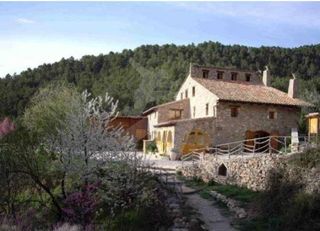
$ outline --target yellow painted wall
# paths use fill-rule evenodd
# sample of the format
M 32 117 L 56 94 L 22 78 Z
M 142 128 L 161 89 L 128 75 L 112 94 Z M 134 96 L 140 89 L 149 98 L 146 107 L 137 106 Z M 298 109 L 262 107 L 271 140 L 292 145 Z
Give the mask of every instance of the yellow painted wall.
M 309 118 L 309 133 L 313 134 L 317 134 L 318 132 L 318 118 Z

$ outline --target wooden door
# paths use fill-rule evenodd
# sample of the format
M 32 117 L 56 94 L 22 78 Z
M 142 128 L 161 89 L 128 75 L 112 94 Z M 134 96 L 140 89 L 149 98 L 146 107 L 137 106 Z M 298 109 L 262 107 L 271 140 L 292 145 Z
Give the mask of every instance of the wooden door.
M 245 132 L 246 139 L 245 137 L 246 141 L 245 140 L 246 149 L 243 151 L 248 152 L 253 152 L 254 148 L 254 140 L 253 140 L 255 137 L 255 132 L 249 130 Z
M 271 131 L 270 137 L 271 135 L 270 145 L 273 150 L 273 151 L 278 150 L 279 150 L 279 142 L 275 139 L 277 138 L 274 138 L 279 136 L 279 132 L 277 131 L 273 131 L 272 133 Z

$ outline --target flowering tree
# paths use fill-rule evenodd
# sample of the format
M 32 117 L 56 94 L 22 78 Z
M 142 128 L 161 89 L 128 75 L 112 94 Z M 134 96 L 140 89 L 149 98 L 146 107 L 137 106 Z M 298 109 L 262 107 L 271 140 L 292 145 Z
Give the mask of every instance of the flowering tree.
M 16 139 L 21 145 L 14 144 L 10 150 L 15 156 L 14 161 L 15 173 L 28 175 L 30 180 L 41 190 L 39 197 L 45 192 L 48 196 L 46 200 L 50 199 L 59 220 L 70 222 L 79 223 L 84 227 L 89 227 L 91 219 L 81 222 L 82 217 L 94 217 L 98 214 L 111 215 L 128 208 L 134 208 L 136 204 L 147 204 L 143 202 L 134 202 L 145 199 L 139 197 L 147 184 L 147 175 L 142 165 L 143 163 L 134 150 L 133 138 L 127 135 L 121 127 L 115 127 L 110 123 L 117 115 L 117 103 L 107 94 L 103 97 L 93 97 L 86 91 L 81 94 L 76 93 L 74 89 L 63 86 L 51 87 L 47 90 L 42 90 L 36 97 L 31 106 L 26 112 L 23 121 L 28 130 L 24 144 L 22 138 Z
M 100 167 L 115 161 L 123 161 L 135 164 L 138 160 L 133 152 L 134 148 L 134 144 L 132 138 L 126 135 L 121 127 L 109 127 L 110 121 L 118 115 L 116 111 L 117 105 L 110 96 L 91 98 L 91 95 L 86 91 L 78 98 L 68 103 L 72 109 L 68 112 L 63 120 L 58 122 L 62 125 L 58 127 L 56 132 L 46 140 L 47 147 L 53 152 L 59 154 L 62 169 L 66 175 L 77 176 L 84 182 L 88 182 L 91 177 L 95 176 Z

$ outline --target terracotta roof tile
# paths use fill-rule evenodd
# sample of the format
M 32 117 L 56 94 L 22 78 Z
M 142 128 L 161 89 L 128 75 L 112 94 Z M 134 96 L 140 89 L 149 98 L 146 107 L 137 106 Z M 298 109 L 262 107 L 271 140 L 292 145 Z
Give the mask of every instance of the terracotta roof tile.
M 196 81 L 202 85 L 216 95 L 220 100 L 242 102 L 258 103 L 269 104 L 283 105 L 298 106 L 314 106 L 300 99 L 290 97 L 285 93 L 281 91 L 274 88 L 265 86 L 261 84 L 255 84 L 244 82 L 236 82 L 219 80 L 215 80 L 199 78 L 192 78 Z

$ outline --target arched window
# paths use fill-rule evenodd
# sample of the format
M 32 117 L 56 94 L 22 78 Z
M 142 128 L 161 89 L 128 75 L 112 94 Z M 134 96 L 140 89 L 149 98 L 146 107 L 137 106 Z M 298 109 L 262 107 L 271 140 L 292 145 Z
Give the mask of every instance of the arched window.
M 161 133 L 159 131 L 157 134 L 157 138 L 156 139 L 157 141 L 161 141 Z
M 170 131 L 168 131 L 167 140 L 168 143 L 172 143 L 172 132 Z
M 218 175 L 223 176 L 227 176 L 227 169 L 225 165 L 223 164 L 221 164 L 218 169 Z

